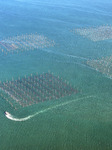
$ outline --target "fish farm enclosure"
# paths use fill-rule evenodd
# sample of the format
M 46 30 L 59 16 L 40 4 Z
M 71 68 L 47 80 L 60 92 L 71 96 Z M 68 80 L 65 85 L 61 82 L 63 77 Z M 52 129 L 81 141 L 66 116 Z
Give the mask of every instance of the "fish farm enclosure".
M 77 33 L 78 34 L 91 40 L 95 42 L 98 41 L 106 40 L 111 39 L 112 39 L 112 26 L 110 25 L 111 26 L 107 25 L 103 25 L 103 26 L 94 27 L 84 28 L 78 28 L 72 31 L 73 32 Z
M 4 82 L 0 84 L 0 89 L 2 90 L 1 97 L 3 97 L 6 101 L 10 103 L 10 104 L 14 109 L 18 109 L 20 107 L 24 107 L 41 102 L 43 102 L 49 100 L 53 100 L 58 99 L 65 96 L 70 95 L 74 93 L 77 93 L 77 90 L 75 89 L 69 84 L 58 77 L 53 75 L 54 74 L 46 73 L 42 73 L 44 74 L 37 75 L 33 75 L 16 80 Z
M 1 40 L 0 43 L 0 48 L 1 52 L 6 54 L 8 53 L 12 53 L 14 52 L 18 53 L 20 51 L 26 51 L 31 50 L 44 48 L 48 47 L 52 46 L 50 47 L 54 46 L 55 42 L 54 44 L 54 41 L 50 40 L 46 37 L 42 35 L 34 34 L 27 34 L 23 35 L 19 36 L 19 35 L 14 37 L 10 37 L 6 39 Z
M 108 57 L 103 57 L 99 59 L 94 59 L 96 60 L 92 59 L 94 60 L 89 60 L 86 62 L 88 66 L 89 66 L 96 70 L 97 71 L 101 72 L 103 74 L 109 78 L 112 78 L 112 56 L 106 56 Z

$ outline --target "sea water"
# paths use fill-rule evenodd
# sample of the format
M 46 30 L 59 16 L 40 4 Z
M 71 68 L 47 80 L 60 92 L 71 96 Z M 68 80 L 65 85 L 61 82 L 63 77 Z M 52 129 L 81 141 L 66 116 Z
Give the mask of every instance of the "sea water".
M 112 25 L 112 8 L 111 10 L 112 2 L 109 0 L 92 0 L 94 1 L 86 0 L 78 0 L 80 1 L 66 0 L 46 0 L 42 1 L 38 0 L 6 0 L 4 1 L 0 0 L 0 41 L 1 41 L 10 37 L 14 37 L 32 33 L 36 33 L 54 41 L 55 43 L 54 47 L 42 48 L 27 51 L 10 53 L 4 54 L 0 49 L 0 82 L 15 79 L 37 73 L 41 74 L 49 71 L 54 74 L 61 77 L 71 83 L 74 87 L 78 89 L 78 94 L 71 95 L 58 100 L 48 101 L 28 107 L 20 109 L 16 111 L 2 98 L 0 98 L 0 149 L 3 150 L 74 150 L 112 150 L 112 141 L 111 143 L 112 135 L 112 96 L 111 92 L 112 86 L 112 80 L 103 75 L 92 68 L 88 67 L 85 63 L 87 60 L 100 58 L 112 55 L 112 39 L 94 42 L 87 38 L 77 34 L 74 34 L 71 30 L 79 28 L 84 28 L 95 27 L 105 25 Z M 3 111 L 8 111 L 10 114 L 7 119 Z

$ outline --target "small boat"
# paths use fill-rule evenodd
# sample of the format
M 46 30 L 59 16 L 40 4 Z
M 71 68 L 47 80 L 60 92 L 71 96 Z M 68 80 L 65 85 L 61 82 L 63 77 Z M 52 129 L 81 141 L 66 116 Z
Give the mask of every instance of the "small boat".
M 6 116 L 7 114 L 9 117 L 10 113 L 6 111 L 4 112 Z

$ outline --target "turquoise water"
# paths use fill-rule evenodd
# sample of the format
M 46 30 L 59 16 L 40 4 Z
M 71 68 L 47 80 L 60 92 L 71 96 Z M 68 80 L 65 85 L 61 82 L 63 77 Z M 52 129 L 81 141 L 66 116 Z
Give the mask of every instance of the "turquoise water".
M 78 89 L 79 93 L 56 100 L 45 102 L 35 105 L 17 110 L 18 111 L 13 110 L 7 102 L 0 98 L 0 149 L 3 150 L 74 150 L 112 150 L 112 98 L 112 80 L 107 78 L 100 73 L 84 65 L 87 58 L 88 59 L 94 59 L 111 55 L 112 53 L 112 41 L 108 40 L 96 42 L 91 41 L 79 35 L 72 33 L 71 30 L 76 28 L 106 25 L 112 25 L 112 11 L 111 7 L 112 3 L 108 0 L 102 0 L 104 1 L 96 0 L 91 1 L 89 0 L 80 0 L 77 2 L 70 0 L 57 1 L 53 0 L 46 0 L 42 1 L 38 0 L 6 0 L 4 1 L 0 0 L 0 41 L 9 37 L 17 36 L 18 35 L 36 33 L 47 37 L 56 42 L 54 47 L 36 49 L 33 51 L 26 51 L 15 53 L 9 53 L 6 55 L 0 52 L 0 80 L 3 81 L 15 79 L 19 77 L 28 76 L 37 72 L 41 74 L 41 73 L 49 71 L 69 82 Z M 23 118 L 35 114 L 31 119 L 21 122 L 17 122 L 7 119 L 4 114 L 4 111 L 8 111 L 17 118 Z M 37 112 L 48 109 L 39 114 Z

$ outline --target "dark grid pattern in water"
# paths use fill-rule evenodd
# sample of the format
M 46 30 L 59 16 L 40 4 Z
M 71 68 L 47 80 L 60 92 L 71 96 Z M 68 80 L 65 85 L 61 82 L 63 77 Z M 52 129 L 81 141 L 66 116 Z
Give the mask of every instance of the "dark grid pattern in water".
M 4 82 L 0 84 L 0 89 L 2 90 L 1 94 L 2 98 L 3 98 L 8 101 L 11 105 L 13 107 L 16 109 L 19 107 L 24 107 L 41 102 L 43 102 L 47 100 L 51 100 L 58 99 L 65 96 L 70 95 L 74 93 L 77 93 L 77 90 L 75 89 L 69 84 L 58 77 L 53 75 L 53 74 L 48 73 L 44 73 L 40 75 L 33 75 L 16 80 Z

